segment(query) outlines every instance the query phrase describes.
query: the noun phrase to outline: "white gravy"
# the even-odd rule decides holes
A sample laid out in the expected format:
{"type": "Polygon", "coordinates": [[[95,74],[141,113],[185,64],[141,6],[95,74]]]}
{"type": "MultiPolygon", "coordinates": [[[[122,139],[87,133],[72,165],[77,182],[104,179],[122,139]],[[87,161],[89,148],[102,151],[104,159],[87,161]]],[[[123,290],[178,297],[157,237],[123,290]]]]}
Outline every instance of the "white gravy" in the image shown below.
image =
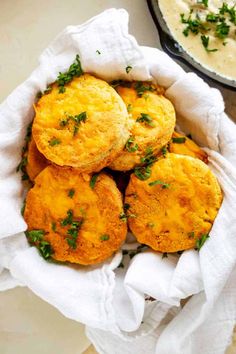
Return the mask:
{"type": "Polygon", "coordinates": [[[194,5],[194,14],[196,9],[201,18],[205,18],[206,14],[211,13],[217,13],[219,8],[222,6],[223,2],[227,3],[230,7],[236,4],[236,1],[232,1],[208,0],[208,9],[198,4],[196,0],[159,0],[159,6],[168,27],[174,38],[176,39],[186,52],[198,62],[209,70],[227,78],[236,80],[236,26],[231,22],[226,21],[230,26],[230,33],[224,40],[217,38],[214,34],[214,30],[206,34],[209,38],[209,49],[215,48],[219,50],[215,52],[207,52],[203,46],[201,41],[200,34],[195,35],[191,33],[186,37],[182,33],[186,26],[187,25],[181,23],[180,14],[185,14],[185,18],[188,18],[190,10],[194,5]],[[224,41],[227,45],[222,45],[224,41]]]}

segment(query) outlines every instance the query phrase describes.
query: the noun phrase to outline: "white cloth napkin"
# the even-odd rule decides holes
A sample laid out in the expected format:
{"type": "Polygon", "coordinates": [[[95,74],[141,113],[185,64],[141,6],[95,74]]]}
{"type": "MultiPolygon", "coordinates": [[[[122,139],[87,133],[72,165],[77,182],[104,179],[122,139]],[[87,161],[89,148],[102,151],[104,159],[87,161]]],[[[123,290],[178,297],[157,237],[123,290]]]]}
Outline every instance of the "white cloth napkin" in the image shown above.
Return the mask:
{"type": "Polygon", "coordinates": [[[223,354],[229,342],[236,317],[236,269],[236,127],[224,113],[224,103],[218,90],[212,89],[193,73],[186,73],[164,53],[156,49],[138,46],[136,40],[128,34],[128,15],[125,10],[110,9],[80,26],[69,26],[55,39],[39,58],[39,66],[24,83],[15,90],[0,106],[0,201],[0,291],[18,285],[27,286],[39,296],[54,306],[66,316],[86,324],[88,336],[100,353],[115,354],[127,353],[188,354],[223,354]],[[206,149],[209,155],[210,167],[217,176],[224,193],[224,201],[211,231],[211,236],[199,253],[193,250],[184,252],[180,257],[172,255],[162,260],[162,255],[149,251],[136,255],[130,263],[126,255],[125,268],[117,268],[123,255],[119,251],[113,259],[101,265],[90,267],[60,265],[45,262],[38,254],[37,250],[29,246],[23,233],[27,227],[20,213],[23,196],[23,189],[19,174],[14,173],[19,160],[26,128],[34,116],[32,105],[37,91],[45,89],[48,84],[56,79],[58,72],[66,69],[73,61],[77,53],[80,55],[83,69],[107,80],[118,79],[153,80],[166,87],[166,96],[174,103],[178,116],[178,124],[184,132],[191,133],[194,140],[206,149]],[[128,75],[125,69],[129,65],[133,67],[128,75]],[[184,307],[182,300],[192,296],[184,307]],[[152,301],[148,296],[158,300],[152,301]]]}

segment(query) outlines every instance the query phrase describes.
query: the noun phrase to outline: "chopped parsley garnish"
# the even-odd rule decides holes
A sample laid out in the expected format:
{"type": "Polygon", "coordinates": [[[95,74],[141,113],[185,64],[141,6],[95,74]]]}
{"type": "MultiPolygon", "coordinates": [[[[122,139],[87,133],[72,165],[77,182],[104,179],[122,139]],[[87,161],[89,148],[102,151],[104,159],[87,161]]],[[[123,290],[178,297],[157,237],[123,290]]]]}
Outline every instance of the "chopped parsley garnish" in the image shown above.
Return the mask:
{"type": "Polygon", "coordinates": [[[208,48],[209,42],[209,36],[201,35],[201,40],[204,47],[207,52],[215,52],[219,49],[214,48],[216,49],[210,49],[208,48]]]}
{"type": "Polygon", "coordinates": [[[120,212],[119,219],[120,219],[124,222],[127,222],[127,217],[125,213],[123,211],[121,214],[120,212]]]}
{"type": "Polygon", "coordinates": [[[151,92],[155,91],[155,88],[150,84],[144,83],[140,81],[138,82],[134,85],[134,87],[136,91],[138,96],[141,97],[142,97],[142,96],[146,91],[150,91],[151,92]]]}
{"type": "Polygon", "coordinates": [[[161,148],[161,152],[164,158],[165,157],[167,156],[167,151],[168,153],[167,148],[166,146],[165,146],[161,148]]]}
{"type": "Polygon", "coordinates": [[[25,232],[27,237],[31,243],[32,241],[33,243],[38,242],[42,240],[44,235],[45,235],[45,231],[43,230],[30,230],[32,231],[27,231],[25,232]]]}
{"type": "Polygon", "coordinates": [[[182,23],[187,25],[183,31],[183,33],[186,37],[188,36],[190,32],[196,35],[197,35],[200,31],[201,33],[206,32],[207,29],[203,24],[199,18],[192,19],[192,13],[193,11],[191,10],[188,19],[187,17],[186,19],[184,14],[180,14],[181,21],[182,23]]]}
{"type": "Polygon", "coordinates": [[[79,232],[80,229],[83,223],[83,218],[79,219],[81,220],[76,221],[72,221],[70,229],[68,229],[67,234],[70,236],[66,238],[66,240],[68,244],[71,248],[76,249],[78,236],[79,232]]]}
{"type": "Polygon", "coordinates": [[[68,125],[69,121],[69,117],[68,117],[64,119],[61,119],[59,124],[61,124],[59,125],[63,127],[67,125],[68,125]]]}
{"type": "Polygon", "coordinates": [[[224,39],[228,36],[230,28],[231,27],[224,22],[223,22],[221,23],[216,26],[216,30],[215,32],[216,36],[222,39],[224,39]]]}
{"type": "Polygon", "coordinates": [[[147,226],[151,228],[152,228],[156,225],[154,223],[150,222],[146,224],[148,225],[147,226]]]}
{"type": "Polygon", "coordinates": [[[59,74],[56,81],[58,85],[59,89],[59,93],[64,93],[66,89],[65,86],[67,84],[72,81],[74,77],[78,77],[82,75],[83,73],[82,66],[81,68],[80,58],[78,54],[76,56],[75,62],[69,67],[68,71],[67,71],[64,73],[59,72],[59,74]]]}
{"type": "Polygon", "coordinates": [[[74,116],[70,116],[69,114],[69,118],[75,121],[76,124],[80,124],[81,122],[85,122],[87,118],[87,114],[86,112],[82,112],[79,114],[74,116]]]}
{"type": "Polygon", "coordinates": [[[155,180],[155,181],[149,183],[149,186],[161,185],[162,189],[166,189],[170,187],[170,184],[163,182],[159,180],[155,180]]]}
{"type": "Polygon", "coordinates": [[[96,53],[99,55],[102,53],[98,50],[96,50],[96,53]]]}
{"type": "Polygon", "coordinates": [[[202,4],[206,7],[208,7],[208,0],[197,0],[198,5],[199,4],[202,4]]]}
{"type": "Polygon", "coordinates": [[[236,12],[235,7],[236,5],[235,5],[231,7],[229,7],[227,3],[223,3],[222,7],[219,9],[219,13],[222,15],[228,14],[229,15],[229,19],[232,23],[236,25],[236,12]]]}
{"type": "Polygon", "coordinates": [[[52,222],[51,225],[52,231],[56,232],[56,222],[52,222]]]}
{"type": "Polygon", "coordinates": [[[127,141],[125,145],[125,149],[129,152],[134,152],[138,150],[138,145],[136,144],[134,144],[134,139],[135,141],[134,137],[130,137],[127,141]]]}
{"type": "Polygon", "coordinates": [[[73,212],[70,208],[67,212],[67,217],[61,221],[61,226],[68,226],[69,224],[70,228],[67,231],[68,238],[67,236],[66,240],[68,244],[71,248],[76,249],[76,245],[79,231],[83,223],[84,219],[85,218],[80,217],[78,220],[74,220],[73,217],[73,212]]]}
{"type": "Polygon", "coordinates": [[[140,158],[140,162],[143,164],[141,166],[135,167],[134,172],[135,176],[139,179],[143,181],[148,179],[151,175],[151,167],[156,160],[157,162],[157,157],[153,155],[153,151],[152,147],[148,147],[146,150],[146,152],[145,156],[140,158]]]}
{"type": "Polygon", "coordinates": [[[101,241],[105,241],[109,240],[110,236],[106,234],[102,235],[101,234],[100,239],[101,241]]]}
{"type": "Polygon", "coordinates": [[[39,244],[38,249],[40,253],[45,260],[47,260],[51,258],[51,256],[54,252],[49,242],[45,241],[41,241],[39,244]]]}
{"type": "Polygon", "coordinates": [[[132,66],[128,65],[125,70],[126,70],[127,75],[132,69],[132,66]]]}
{"type": "Polygon", "coordinates": [[[87,117],[87,113],[85,112],[80,112],[82,113],[73,116],[73,115],[66,114],[66,118],[61,119],[59,124],[60,124],[61,127],[64,127],[68,125],[70,121],[73,121],[74,125],[73,132],[73,136],[76,136],[78,132],[79,128],[79,126],[81,123],[86,121],[87,117]]]}
{"type": "Polygon", "coordinates": [[[141,116],[140,117],[136,119],[136,121],[141,123],[145,123],[145,124],[150,126],[153,127],[155,126],[153,122],[153,120],[150,116],[150,115],[145,113],[141,113],[141,116]]]}
{"type": "Polygon", "coordinates": [[[61,143],[61,140],[57,138],[52,138],[49,143],[50,146],[54,146],[57,145],[61,143]]]}
{"type": "Polygon", "coordinates": [[[157,162],[157,157],[153,155],[153,151],[152,147],[148,147],[146,150],[145,156],[140,158],[141,163],[145,165],[149,165],[149,166],[153,164],[156,160],[157,162]]]}
{"type": "Polygon", "coordinates": [[[43,240],[44,234],[45,236],[45,231],[43,230],[32,230],[30,231],[26,231],[25,233],[30,243],[36,243],[36,247],[37,247],[40,253],[45,260],[49,259],[54,252],[49,242],[43,240]]]}
{"type": "Polygon", "coordinates": [[[196,250],[197,250],[199,251],[202,247],[207,239],[210,237],[209,234],[203,234],[198,240],[197,238],[196,245],[196,250]]]}
{"type": "Polygon", "coordinates": [[[68,195],[70,198],[74,198],[73,197],[75,193],[75,189],[71,188],[73,189],[71,189],[68,191],[68,195]]]}
{"type": "Polygon", "coordinates": [[[180,144],[185,143],[186,139],[186,137],[173,137],[172,140],[173,144],[174,143],[180,144]]]}
{"type": "Polygon", "coordinates": [[[211,22],[214,23],[219,21],[219,16],[217,14],[211,13],[209,14],[207,14],[206,19],[207,22],[211,22]]]}
{"type": "Polygon", "coordinates": [[[73,220],[73,212],[70,208],[67,212],[67,217],[61,221],[61,226],[64,226],[71,225],[73,220]]]}
{"type": "Polygon", "coordinates": [[[99,175],[99,173],[95,173],[95,175],[94,173],[90,180],[90,185],[91,189],[94,189],[97,179],[99,175]]]}
{"type": "Polygon", "coordinates": [[[151,168],[148,166],[144,167],[140,166],[139,167],[135,167],[134,172],[135,176],[139,179],[143,181],[148,179],[149,177],[150,179],[151,173],[151,168]]]}

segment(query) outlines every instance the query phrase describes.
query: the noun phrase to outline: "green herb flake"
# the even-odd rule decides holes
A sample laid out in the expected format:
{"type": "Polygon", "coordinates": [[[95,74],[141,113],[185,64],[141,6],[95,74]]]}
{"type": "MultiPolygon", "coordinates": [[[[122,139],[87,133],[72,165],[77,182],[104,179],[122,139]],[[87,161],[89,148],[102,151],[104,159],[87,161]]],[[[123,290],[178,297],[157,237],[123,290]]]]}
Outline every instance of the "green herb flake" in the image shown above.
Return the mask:
{"type": "Polygon", "coordinates": [[[51,225],[51,227],[52,231],[56,232],[56,222],[52,222],[51,225]]]}
{"type": "Polygon", "coordinates": [[[94,189],[97,179],[99,175],[99,173],[95,173],[95,175],[94,173],[90,180],[90,185],[91,189],[94,189]]]}
{"type": "Polygon", "coordinates": [[[150,228],[152,228],[156,225],[154,223],[150,222],[148,224],[147,222],[147,226],[150,228]]]}
{"type": "Polygon", "coordinates": [[[38,247],[38,249],[42,257],[46,260],[50,259],[52,254],[54,253],[54,252],[49,242],[45,241],[41,241],[38,247]]]}
{"type": "Polygon", "coordinates": [[[129,152],[134,152],[138,150],[138,145],[136,144],[134,144],[134,137],[130,137],[127,141],[125,145],[125,149],[129,152]]]}
{"type": "Polygon", "coordinates": [[[180,14],[180,18],[181,22],[182,23],[187,25],[185,29],[184,28],[183,33],[186,37],[188,36],[190,32],[196,35],[200,32],[202,33],[207,31],[209,29],[207,29],[199,18],[192,19],[192,13],[193,11],[191,10],[189,15],[186,19],[184,14],[180,14]]]}
{"type": "Polygon", "coordinates": [[[201,35],[201,39],[203,46],[207,52],[215,52],[219,50],[215,48],[216,49],[210,49],[208,48],[209,42],[209,36],[201,35]]]}
{"type": "Polygon", "coordinates": [[[67,217],[61,221],[61,226],[71,225],[73,220],[73,212],[70,208],[67,212],[67,217]]]}
{"type": "Polygon", "coordinates": [[[132,66],[128,65],[125,70],[126,70],[127,75],[132,69],[132,66]]]}
{"type": "Polygon", "coordinates": [[[172,140],[173,144],[174,143],[180,144],[185,143],[186,139],[186,137],[173,137],[172,140]]]}
{"type": "Polygon", "coordinates": [[[122,220],[123,222],[127,222],[127,217],[125,213],[123,211],[121,214],[120,212],[119,219],[122,220]]]}
{"type": "Polygon", "coordinates": [[[72,121],[73,119],[76,124],[81,124],[81,122],[85,122],[87,118],[87,114],[84,110],[84,112],[79,113],[81,114],[75,115],[73,116],[69,115],[69,117],[72,121]]]}
{"type": "Polygon", "coordinates": [[[101,234],[100,239],[101,241],[105,241],[109,240],[110,236],[106,234],[102,235],[101,234]]]}
{"type": "Polygon", "coordinates": [[[161,152],[164,158],[167,156],[167,151],[168,153],[167,148],[166,146],[165,146],[161,148],[161,152]]]}
{"type": "Polygon", "coordinates": [[[96,53],[99,55],[101,55],[101,52],[98,50],[96,50],[96,53]]]}
{"type": "Polygon", "coordinates": [[[61,127],[63,127],[67,126],[69,122],[69,118],[64,118],[66,119],[61,119],[59,124],[60,124],[61,127]]]}
{"type": "Polygon", "coordinates": [[[197,0],[198,5],[199,4],[203,4],[207,9],[208,5],[208,0],[197,0]]]}
{"type": "Polygon", "coordinates": [[[154,92],[155,90],[155,88],[150,84],[146,84],[140,81],[136,83],[134,87],[136,91],[138,96],[141,97],[142,97],[143,94],[147,91],[154,92]]]}
{"type": "Polygon", "coordinates": [[[140,158],[141,163],[145,165],[149,165],[147,166],[153,165],[154,162],[157,161],[157,157],[155,156],[154,155],[152,147],[149,147],[146,149],[145,156],[140,158]]]}
{"type": "Polygon", "coordinates": [[[75,193],[75,188],[74,190],[73,188],[69,190],[67,195],[71,198],[73,198],[73,197],[75,193]]]}
{"type": "Polygon", "coordinates": [[[141,123],[145,123],[145,124],[150,126],[153,127],[155,126],[153,122],[153,118],[151,118],[149,114],[143,113],[142,112],[140,117],[136,119],[136,121],[141,123]]]}
{"type": "Polygon", "coordinates": [[[68,70],[64,73],[59,72],[57,79],[57,81],[56,81],[59,88],[59,93],[64,93],[66,89],[65,86],[67,84],[72,81],[74,77],[78,77],[82,75],[83,73],[82,67],[81,66],[80,59],[79,55],[76,55],[76,58],[74,63],[70,66],[68,70]]]}
{"type": "Polygon", "coordinates": [[[45,236],[45,231],[43,230],[32,230],[30,231],[26,231],[25,233],[30,242],[34,243],[37,242],[42,241],[44,234],[45,236]]]}
{"type": "Polygon", "coordinates": [[[162,189],[166,189],[170,188],[170,184],[163,182],[159,180],[155,180],[155,181],[149,183],[149,186],[161,185],[162,189]]]}
{"type": "Polygon", "coordinates": [[[148,179],[149,177],[150,179],[151,173],[151,168],[148,166],[144,167],[140,166],[139,167],[135,167],[134,172],[135,176],[139,179],[143,181],[148,179]]]}
{"type": "Polygon", "coordinates": [[[55,138],[55,137],[51,139],[49,143],[50,146],[53,146],[61,144],[61,140],[57,138],[55,138]]]}
{"type": "Polygon", "coordinates": [[[196,245],[196,250],[197,250],[199,251],[202,247],[207,239],[210,237],[209,234],[203,234],[198,240],[197,238],[196,245]]]}
{"type": "Polygon", "coordinates": [[[70,225],[71,225],[70,229],[68,229],[67,234],[70,236],[66,238],[66,240],[70,248],[71,247],[72,249],[76,249],[77,245],[77,242],[79,231],[83,223],[84,219],[82,218],[78,219],[80,220],[73,220],[70,225]]]}
{"type": "Polygon", "coordinates": [[[229,34],[230,26],[225,23],[226,22],[223,22],[221,23],[216,26],[216,30],[215,33],[217,37],[221,39],[225,39],[228,35],[229,34]]]}
{"type": "Polygon", "coordinates": [[[208,22],[215,23],[219,21],[219,17],[218,15],[213,13],[209,13],[208,15],[207,13],[206,20],[208,22]]]}

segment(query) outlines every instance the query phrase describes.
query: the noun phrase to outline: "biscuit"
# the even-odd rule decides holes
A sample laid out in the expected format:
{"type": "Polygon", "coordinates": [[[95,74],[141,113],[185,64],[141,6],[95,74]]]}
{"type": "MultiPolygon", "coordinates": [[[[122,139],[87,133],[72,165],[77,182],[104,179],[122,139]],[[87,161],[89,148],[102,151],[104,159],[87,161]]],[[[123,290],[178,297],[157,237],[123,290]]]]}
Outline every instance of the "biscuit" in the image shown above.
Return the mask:
{"type": "Polygon", "coordinates": [[[51,165],[45,169],[36,177],[34,186],[27,194],[24,217],[28,227],[27,233],[29,241],[37,246],[41,252],[42,246],[47,245],[50,247],[50,254],[52,258],[58,261],[76,263],[84,265],[99,263],[105,260],[111,256],[118,250],[125,239],[127,230],[127,225],[121,217],[123,212],[123,208],[121,195],[113,179],[104,173],[101,173],[95,178],[87,174],[80,175],[76,170],[69,168],[62,168],[51,165]],[[41,241],[34,237],[41,234],[41,241]]]}
{"type": "Polygon", "coordinates": [[[151,147],[155,155],[157,155],[163,146],[167,144],[171,137],[174,130],[175,122],[175,111],[173,105],[168,99],[164,97],[162,93],[156,85],[144,84],[142,86],[150,89],[140,94],[139,90],[136,89],[137,83],[133,83],[131,87],[126,87],[118,86],[117,90],[124,101],[129,112],[129,118],[131,130],[131,136],[128,140],[125,147],[120,155],[111,163],[109,167],[114,170],[127,171],[133,169],[135,166],[140,165],[141,158],[145,155],[146,150],[151,147]]]}
{"type": "Polygon", "coordinates": [[[26,171],[31,181],[33,181],[40,172],[49,165],[49,161],[41,154],[37,148],[37,147],[33,138],[29,142],[28,146],[28,150],[26,155],[27,157],[26,171]]]}
{"type": "Polygon", "coordinates": [[[170,141],[168,145],[168,150],[172,153],[180,154],[185,155],[191,156],[199,159],[206,163],[208,163],[208,156],[205,151],[204,151],[191,139],[183,134],[178,133],[174,132],[170,141]]]}
{"type": "Polygon", "coordinates": [[[128,114],[125,104],[117,93],[109,84],[102,80],[94,77],[88,74],[83,75],[74,79],[67,85],[64,93],[60,93],[57,84],[53,84],[49,93],[42,96],[35,106],[36,115],[33,124],[32,131],[34,139],[39,150],[47,159],[60,166],[70,166],[76,168],[81,172],[92,172],[100,170],[111,162],[122,150],[129,136],[127,124],[128,120],[128,114]]]}
{"type": "Polygon", "coordinates": [[[139,242],[148,245],[156,251],[165,252],[174,252],[194,248],[198,239],[209,232],[220,207],[222,200],[222,195],[220,187],[216,178],[207,165],[200,160],[187,156],[169,153],[166,158],[162,158],[152,166],[151,178],[145,181],[138,180],[133,173],[126,191],[125,203],[129,204],[128,213],[128,224],[131,230],[139,242]]]}

